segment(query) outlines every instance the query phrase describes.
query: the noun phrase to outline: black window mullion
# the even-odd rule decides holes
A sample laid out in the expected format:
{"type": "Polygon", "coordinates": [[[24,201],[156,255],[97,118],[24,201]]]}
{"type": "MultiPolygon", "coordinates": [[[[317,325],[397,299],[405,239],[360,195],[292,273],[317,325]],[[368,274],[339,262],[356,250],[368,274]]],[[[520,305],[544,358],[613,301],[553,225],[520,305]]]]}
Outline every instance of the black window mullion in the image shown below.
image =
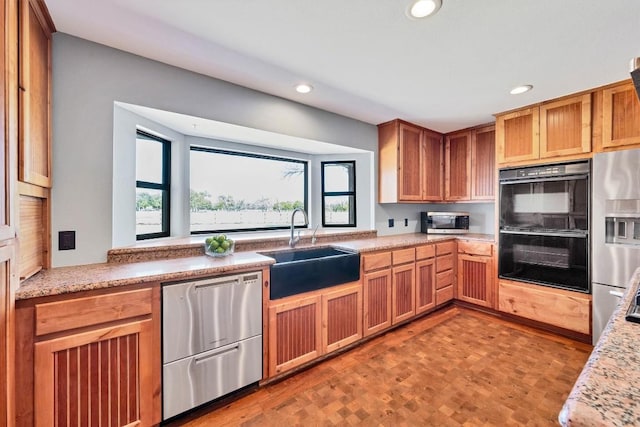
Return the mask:
{"type": "Polygon", "coordinates": [[[321,162],[321,207],[322,227],[356,227],[356,190],[355,181],[356,183],[355,161],[330,161],[326,162],[321,162]],[[348,222],[344,224],[327,224],[325,214],[327,197],[331,197],[333,196],[341,196],[352,197],[352,203],[354,204],[349,203],[348,222]],[[347,188],[354,188],[350,191],[325,191],[325,167],[332,165],[342,165],[340,164],[351,165],[351,173],[348,174],[347,188]]]}

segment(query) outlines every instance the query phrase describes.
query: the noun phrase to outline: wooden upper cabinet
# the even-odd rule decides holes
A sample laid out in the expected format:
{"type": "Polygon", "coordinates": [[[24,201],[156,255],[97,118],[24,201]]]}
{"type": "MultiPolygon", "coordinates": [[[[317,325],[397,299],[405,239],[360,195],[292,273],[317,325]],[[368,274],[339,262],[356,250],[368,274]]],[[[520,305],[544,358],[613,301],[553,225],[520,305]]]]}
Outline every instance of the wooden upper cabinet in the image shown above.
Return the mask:
{"type": "Polygon", "coordinates": [[[469,200],[471,191],[471,131],[462,132],[446,135],[445,162],[445,200],[469,200]]]}
{"type": "Polygon", "coordinates": [[[495,196],[495,126],[491,125],[473,130],[471,136],[471,200],[494,200],[495,196]]]}
{"type": "Polygon", "coordinates": [[[399,160],[398,164],[399,184],[399,200],[408,201],[419,201],[423,199],[423,172],[422,163],[423,159],[422,140],[422,132],[420,128],[402,123],[399,123],[399,160]]]}
{"type": "Polygon", "coordinates": [[[423,201],[439,201],[443,200],[443,184],[442,180],[443,172],[443,136],[436,132],[425,129],[423,131],[423,145],[424,149],[423,160],[423,172],[424,176],[423,181],[424,192],[423,201]]]}
{"type": "Polygon", "coordinates": [[[602,144],[603,148],[608,148],[638,144],[640,144],[640,103],[633,84],[631,83],[625,83],[611,88],[603,89],[602,93],[603,97],[602,106],[602,144]]]}
{"type": "Polygon", "coordinates": [[[538,107],[533,107],[497,116],[496,123],[497,154],[499,163],[517,162],[531,160],[535,160],[539,158],[539,111],[538,107]]]}
{"type": "Polygon", "coordinates": [[[46,188],[51,188],[51,35],[55,30],[53,23],[42,0],[19,0],[19,125],[18,180],[46,188]]]}
{"type": "Polygon", "coordinates": [[[557,157],[591,152],[591,93],[583,95],[564,99],[553,102],[546,103],[540,106],[540,158],[557,157]]]}
{"type": "Polygon", "coordinates": [[[394,120],[378,126],[379,143],[378,174],[379,185],[378,199],[379,203],[442,201],[442,135],[400,120],[394,120]]]}

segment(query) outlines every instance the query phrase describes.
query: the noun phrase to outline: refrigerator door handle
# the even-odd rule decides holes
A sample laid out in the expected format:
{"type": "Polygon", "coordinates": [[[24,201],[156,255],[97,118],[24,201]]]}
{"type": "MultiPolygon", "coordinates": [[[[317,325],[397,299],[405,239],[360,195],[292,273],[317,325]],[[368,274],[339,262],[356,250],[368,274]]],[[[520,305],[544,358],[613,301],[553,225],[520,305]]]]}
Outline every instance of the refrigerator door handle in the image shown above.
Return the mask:
{"type": "Polygon", "coordinates": [[[623,296],[623,292],[611,290],[610,289],[609,294],[620,298],[624,297],[623,296]]]}

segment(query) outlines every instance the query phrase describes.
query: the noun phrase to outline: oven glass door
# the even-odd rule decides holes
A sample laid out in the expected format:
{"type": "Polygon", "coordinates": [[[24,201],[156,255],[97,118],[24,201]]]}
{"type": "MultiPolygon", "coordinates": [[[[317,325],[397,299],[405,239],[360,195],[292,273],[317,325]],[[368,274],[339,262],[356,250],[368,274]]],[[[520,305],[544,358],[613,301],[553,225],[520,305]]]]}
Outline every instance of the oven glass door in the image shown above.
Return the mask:
{"type": "Polygon", "coordinates": [[[540,284],[582,292],[589,292],[588,257],[588,239],[586,234],[571,234],[565,235],[559,234],[516,233],[500,232],[500,243],[499,276],[503,278],[540,284]]]}
{"type": "Polygon", "coordinates": [[[500,229],[507,230],[527,230],[584,231],[588,230],[589,185],[587,176],[577,176],[545,179],[504,181],[500,182],[500,229]]]}

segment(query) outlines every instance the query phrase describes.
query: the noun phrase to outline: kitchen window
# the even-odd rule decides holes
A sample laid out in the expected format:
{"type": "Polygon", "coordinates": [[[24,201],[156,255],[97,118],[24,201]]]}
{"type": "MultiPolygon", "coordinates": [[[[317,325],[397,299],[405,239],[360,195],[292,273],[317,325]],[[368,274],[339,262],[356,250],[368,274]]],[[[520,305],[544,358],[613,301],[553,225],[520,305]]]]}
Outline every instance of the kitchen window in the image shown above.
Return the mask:
{"type": "Polygon", "coordinates": [[[136,239],[140,240],[170,236],[169,222],[170,192],[170,141],[137,129],[136,138],[136,239]]]}
{"type": "Polygon", "coordinates": [[[321,162],[322,202],[322,227],[356,227],[356,222],[355,161],[333,161],[329,162],[321,162]]]}
{"type": "MultiPolygon", "coordinates": [[[[257,154],[223,150],[197,146],[192,146],[190,153],[190,228],[191,234],[219,232],[269,230],[290,228],[291,214],[295,208],[303,208],[307,212],[308,165],[307,161],[257,154]]],[[[303,226],[303,217],[299,214],[296,218],[296,226],[303,226]]]]}

